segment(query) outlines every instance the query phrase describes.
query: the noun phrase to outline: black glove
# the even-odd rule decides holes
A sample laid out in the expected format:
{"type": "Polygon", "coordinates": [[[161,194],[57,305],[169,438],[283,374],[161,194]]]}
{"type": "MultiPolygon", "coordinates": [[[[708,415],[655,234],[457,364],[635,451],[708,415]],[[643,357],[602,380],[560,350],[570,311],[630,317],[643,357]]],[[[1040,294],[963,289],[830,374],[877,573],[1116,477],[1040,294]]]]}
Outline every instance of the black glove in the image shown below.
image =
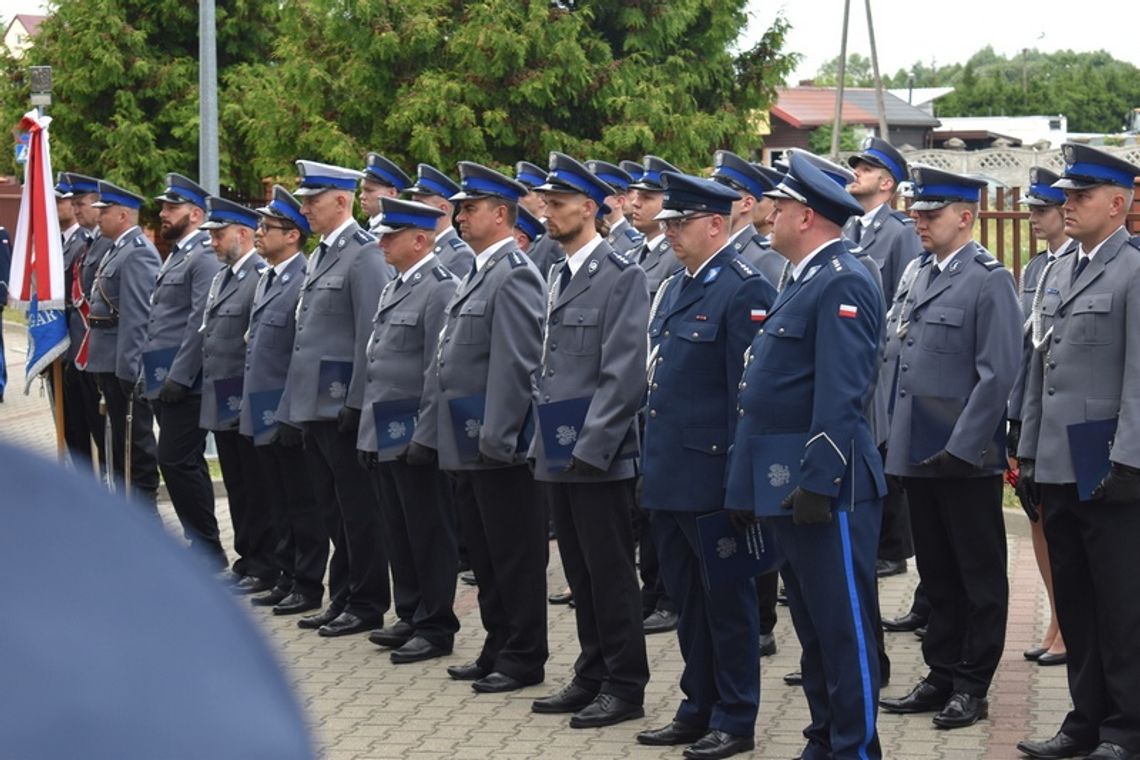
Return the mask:
{"type": "Polygon", "coordinates": [[[1021,427],[1021,421],[1017,420],[1009,420],[1006,441],[1007,458],[1012,459],[1017,459],[1017,451],[1020,439],[1021,427]]]}
{"type": "Polygon", "coordinates": [[[1092,500],[1103,499],[1109,503],[1126,503],[1140,501],[1140,469],[1135,468],[1113,462],[1110,467],[1110,471],[1094,490],[1091,496],[1092,500]]]}
{"type": "Polygon", "coordinates": [[[277,426],[274,442],[283,448],[298,448],[302,446],[302,431],[295,427],[280,422],[277,426]]]}
{"type": "Polygon", "coordinates": [[[1035,522],[1039,516],[1036,506],[1041,503],[1040,488],[1035,479],[1035,459],[1020,459],[1019,466],[1018,482],[1016,488],[1016,493],[1022,506],[1030,520],[1035,522]],[[1032,505],[1032,512],[1024,505],[1028,504],[1032,505]]]}
{"type": "Polygon", "coordinates": [[[189,388],[167,377],[159,391],[158,400],[164,404],[177,404],[183,402],[189,394],[189,388]]]}
{"type": "Polygon", "coordinates": [[[1020,478],[1023,477],[1019,471],[1019,476],[1018,485],[1015,492],[1022,509],[1031,523],[1036,523],[1041,517],[1036,504],[1022,491],[1020,478]]]}
{"type": "Polygon", "coordinates": [[[569,465],[564,470],[565,473],[572,473],[583,476],[590,477],[596,477],[605,475],[606,471],[572,455],[569,465]]]}
{"type": "Polygon", "coordinates": [[[359,449],[357,451],[357,460],[360,467],[365,470],[372,471],[376,469],[378,464],[378,453],[359,449]]]}
{"type": "Polygon", "coordinates": [[[943,475],[954,476],[967,474],[974,470],[973,465],[951,454],[945,450],[941,450],[932,456],[920,462],[919,466],[933,468],[943,475]]]}
{"type": "Polygon", "coordinates": [[[826,495],[816,493],[797,487],[783,500],[781,506],[787,510],[793,510],[793,522],[797,525],[804,525],[831,522],[832,518],[831,504],[832,498],[826,495]]]}
{"type": "Polygon", "coordinates": [[[428,466],[434,464],[437,457],[437,453],[435,449],[413,441],[408,446],[401,458],[410,466],[428,466]]]}
{"type": "Polygon", "coordinates": [[[757,522],[757,518],[753,512],[749,511],[733,509],[729,509],[728,512],[730,522],[734,529],[743,534],[757,522]]]}
{"type": "Polygon", "coordinates": [[[357,435],[360,421],[361,411],[344,405],[339,411],[337,417],[337,433],[357,435]]]}
{"type": "Polygon", "coordinates": [[[137,382],[118,378],[117,377],[119,385],[124,396],[128,398],[132,397],[135,391],[137,382]]]}

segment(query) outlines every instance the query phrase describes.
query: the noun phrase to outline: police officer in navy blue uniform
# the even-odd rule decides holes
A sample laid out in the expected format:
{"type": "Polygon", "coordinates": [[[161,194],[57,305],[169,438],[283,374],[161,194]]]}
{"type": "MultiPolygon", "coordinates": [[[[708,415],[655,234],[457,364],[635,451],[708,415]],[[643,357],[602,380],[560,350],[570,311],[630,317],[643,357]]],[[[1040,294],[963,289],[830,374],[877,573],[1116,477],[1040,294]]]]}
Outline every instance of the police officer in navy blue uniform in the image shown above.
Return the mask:
{"type": "Polygon", "coordinates": [[[753,223],[755,205],[764,197],[763,193],[775,187],[773,181],[756,167],[730,151],[720,150],[715,153],[714,160],[715,167],[712,178],[735,189],[742,197],[733,204],[730,245],[774,285],[779,281],[786,261],[781,255],[772,249],[768,240],[758,232],[753,223]]]}
{"type": "MultiPolygon", "coordinates": [[[[533,192],[533,188],[537,187],[545,182],[546,172],[540,167],[528,161],[517,161],[515,180],[523,186],[527,191],[519,200],[518,206],[527,210],[536,218],[544,221],[545,213],[545,202],[542,193],[533,192]]],[[[535,264],[543,278],[547,278],[553,265],[565,255],[559,243],[545,233],[545,222],[543,234],[532,242],[526,253],[535,264]]]]}
{"type": "Polygon", "coordinates": [[[986,695],[1004,646],[1008,599],[1006,535],[1002,515],[1005,413],[1020,354],[1021,318],[1011,274],[972,241],[972,229],[985,181],[925,167],[913,168],[916,226],[929,253],[905,301],[899,326],[887,340],[899,344],[895,396],[886,461],[886,472],[902,478],[909,502],[918,566],[931,607],[922,652],[930,673],[905,697],[883,699],[883,709],[898,713],[937,712],[932,721],[940,728],[963,728],[988,715],[986,695]]]}
{"type": "Polygon", "coordinates": [[[767,514],[755,501],[752,470],[766,436],[791,433],[803,438],[802,448],[768,476],[770,482],[796,485],[780,506],[791,515],[766,518],[786,559],[783,571],[791,615],[802,649],[802,682],[811,713],[803,759],[881,757],[875,721],[880,675],[874,640],[877,598],[874,562],[885,482],[864,409],[874,384],[882,322],[882,296],[866,268],[848,253],[840,235],[841,225],[860,208],[854,199],[801,153],[790,157],[789,173],[774,190],[772,245],[793,263],[791,279],[768,312],[751,348],[742,379],[727,506],[734,508],[753,506],[767,514]]]}
{"type": "Polygon", "coordinates": [[[644,241],[644,236],[629,223],[626,214],[628,202],[628,187],[634,180],[625,170],[615,164],[598,160],[590,160],[585,163],[586,168],[599,179],[609,185],[615,192],[603,201],[612,210],[603,217],[608,229],[605,240],[616,252],[625,254],[639,247],[644,241]]]}
{"type": "Polygon", "coordinates": [[[413,200],[439,209],[441,213],[436,221],[434,246],[431,252],[438,258],[439,264],[452,273],[468,271],[475,255],[470,246],[460,238],[453,224],[454,204],[448,199],[460,191],[459,185],[443,172],[428,164],[422,163],[418,165],[416,182],[404,192],[410,193],[413,200]]]}
{"type": "Polygon", "coordinates": [[[704,588],[696,519],[724,508],[727,456],[737,419],[733,402],[746,351],[775,296],[775,288],[728,245],[731,207],[740,197],[736,191],[714,181],[667,171],[662,177],[663,207],[658,216],[684,269],[667,280],[650,325],[649,389],[646,414],[642,506],[647,512],[663,581],[679,612],[678,637],[685,665],[680,684],[685,696],[670,725],[638,734],[638,742],[651,745],[690,745],[683,754],[690,758],[720,758],[751,750],[759,701],[758,611],[755,586],[751,578],[704,588]]]}

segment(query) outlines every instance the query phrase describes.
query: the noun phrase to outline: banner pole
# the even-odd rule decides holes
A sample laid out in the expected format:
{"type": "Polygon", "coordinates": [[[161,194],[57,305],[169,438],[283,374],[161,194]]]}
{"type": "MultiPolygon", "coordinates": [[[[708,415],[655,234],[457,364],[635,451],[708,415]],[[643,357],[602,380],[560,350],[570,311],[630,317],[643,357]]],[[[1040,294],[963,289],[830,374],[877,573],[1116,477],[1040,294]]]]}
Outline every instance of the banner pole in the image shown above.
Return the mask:
{"type": "Polygon", "coordinates": [[[66,459],[66,448],[64,432],[64,421],[65,417],[63,387],[62,361],[58,359],[52,363],[52,378],[55,403],[53,408],[56,433],[57,452],[61,463],[66,459]]]}

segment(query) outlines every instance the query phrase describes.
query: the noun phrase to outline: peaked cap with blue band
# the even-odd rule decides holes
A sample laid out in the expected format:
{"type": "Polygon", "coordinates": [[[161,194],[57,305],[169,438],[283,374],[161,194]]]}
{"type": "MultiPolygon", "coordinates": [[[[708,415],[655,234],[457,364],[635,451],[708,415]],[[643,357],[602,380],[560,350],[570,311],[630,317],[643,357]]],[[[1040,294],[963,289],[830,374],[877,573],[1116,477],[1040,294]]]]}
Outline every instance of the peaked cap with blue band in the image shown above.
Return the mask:
{"type": "Polygon", "coordinates": [[[754,169],[762,174],[770,184],[773,189],[776,186],[782,181],[784,174],[775,168],[766,166],[756,162],[749,163],[754,169]]]}
{"type": "Polygon", "coordinates": [[[97,191],[100,199],[91,206],[101,208],[118,205],[137,210],[143,205],[144,199],[139,195],[104,180],[97,180],[97,191]]]}
{"type": "Polygon", "coordinates": [[[642,164],[638,162],[629,160],[620,160],[619,167],[629,175],[631,179],[631,184],[641,180],[644,170],[642,164]]]}
{"type": "Polygon", "coordinates": [[[206,209],[206,200],[209,194],[203,187],[183,175],[169,172],[166,176],[166,187],[163,193],[153,199],[166,203],[175,204],[190,203],[204,210],[206,209]]]}
{"type": "Polygon", "coordinates": [[[861,151],[848,158],[848,164],[853,167],[862,162],[885,169],[891,174],[897,184],[906,180],[908,176],[908,168],[907,163],[899,151],[886,141],[878,137],[870,136],[864,140],[861,151]]]}
{"type": "Polygon", "coordinates": [[[532,189],[536,191],[552,193],[574,193],[584,195],[596,203],[598,216],[610,213],[611,209],[605,204],[605,198],[615,194],[613,187],[595,175],[582,164],[568,155],[557,152],[551,152],[549,158],[549,171],[543,184],[532,189]]]}
{"type": "Polygon", "coordinates": [[[664,187],[663,210],[654,217],[657,221],[703,214],[731,215],[732,203],[741,199],[740,194],[730,187],[713,180],[681,173],[668,171],[661,174],[664,187]]]}
{"type": "Polygon", "coordinates": [[[306,160],[296,160],[296,164],[300,178],[300,185],[294,194],[298,196],[311,196],[330,190],[345,191],[355,193],[358,181],[364,177],[363,172],[342,167],[306,160]]]}
{"type": "Polygon", "coordinates": [[[980,201],[981,193],[987,185],[986,180],[953,173],[927,166],[915,166],[911,168],[912,182],[912,195],[914,202],[910,209],[914,211],[930,211],[940,209],[954,202],[976,203],[980,201]]]}
{"type": "Polygon", "coordinates": [[[1140,168],[1116,156],[1091,146],[1075,143],[1065,143],[1061,146],[1065,167],[1064,172],[1059,180],[1054,183],[1054,187],[1064,189],[1083,189],[1105,184],[1110,184],[1130,189],[1134,187],[1135,178],[1140,175],[1140,168]]]}
{"type": "Polygon", "coordinates": [[[623,193],[628,190],[629,186],[634,180],[628,172],[620,166],[600,160],[588,160],[585,164],[586,168],[599,179],[611,186],[618,193],[623,193]]]}
{"type": "Polygon", "coordinates": [[[736,154],[726,150],[718,150],[714,155],[714,171],[711,177],[717,181],[758,198],[765,192],[772,189],[777,184],[756,167],[736,154]]]}
{"type": "Polygon", "coordinates": [[[529,192],[525,185],[485,166],[473,162],[459,161],[458,166],[461,178],[461,187],[460,192],[450,197],[450,201],[496,197],[517,205],[518,199],[529,192]]]}
{"type": "Polygon", "coordinates": [[[415,183],[404,191],[416,195],[432,195],[448,199],[460,191],[460,186],[444,173],[427,163],[419,163],[417,169],[417,177],[415,183]]]}
{"type": "Polygon", "coordinates": [[[801,155],[841,187],[846,188],[855,178],[854,173],[848,168],[823,157],[801,149],[793,148],[788,151],[789,155],[801,155]]]}
{"type": "Polygon", "coordinates": [[[790,155],[788,172],[774,189],[764,194],[770,197],[794,200],[807,206],[836,225],[841,226],[853,215],[862,215],[864,211],[856,199],[830,175],[826,174],[801,150],[790,155]]]}
{"type": "Polygon", "coordinates": [[[681,170],[661,158],[651,155],[646,155],[643,160],[642,167],[642,176],[629,186],[633,188],[655,192],[661,192],[665,189],[663,185],[662,174],[668,172],[682,174],[681,170]]]}
{"type": "Polygon", "coordinates": [[[73,189],[69,175],[65,172],[59,172],[57,175],[57,181],[54,190],[57,199],[63,200],[71,198],[73,194],[73,189]]]}
{"type": "Polygon", "coordinates": [[[546,172],[540,167],[533,163],[526,161],[518,161],[515,166],[515,180],[529,189],[536,187],[544,183],[546,179],[546,172]]]}
{"type": "Polygon", "coordinates": [[[414,201],[383,197],[381,201],[381,213],[379,225],[374,231],[378,233],[392,233],[407,229],[416,229],[434,232],[437,220],[446,214],[441,209],[422,203],[414,201]]]}
{"type": "Polygon", "coordinates": [[[378,182],[384,185],[391,186],[402,192],[412,184],[412,180],[398,165],[378,153],[370,152],[366,158],[366,165],[363,171],[363,179],[378,182]]]}
{"type": "Polygon", "coordinates": [[[71,192],[72,196],[98,192],[98,179],[79,174],[72,172],[64,172],[63,174],[71,188],[71,192]]]}
{"type": "Polygon", "coordinates": [[[311,234],[311,228],[307,220],[300,211],[300,203],[294,195],[281,185],[273,185],[273,198],[266,206],[255,209],[259,215],[283,220],[291,222],[306,235],[311,234]]]}
{"type": "Polygon", "coordinates": [[[200,225],[200,229],[210,230],[219,229],[235,224],[254,229],[258,226],[259,218],[256,211],[235,202],[216,196],[208,196],[206,202],[207,220],[200,225]]]}
{"type": "Polygon", "coordinates": [[[1019,204],[1039,207],[1061,205],[1066,201],[1063,190],[1052,185],[1061,178],[1057,174],[1043,167],[1031,167],[1029,175],[1029,187],[1024,197],[1019,200],[1019,204]]]}
{"type": "Polygon", "coordinates": [[[523,232],[532,242],[542,235],[546,233],[546,229],[541,220],[530,212],[523,206],[519,206],[516,220],[515,227],[523,232]]]}

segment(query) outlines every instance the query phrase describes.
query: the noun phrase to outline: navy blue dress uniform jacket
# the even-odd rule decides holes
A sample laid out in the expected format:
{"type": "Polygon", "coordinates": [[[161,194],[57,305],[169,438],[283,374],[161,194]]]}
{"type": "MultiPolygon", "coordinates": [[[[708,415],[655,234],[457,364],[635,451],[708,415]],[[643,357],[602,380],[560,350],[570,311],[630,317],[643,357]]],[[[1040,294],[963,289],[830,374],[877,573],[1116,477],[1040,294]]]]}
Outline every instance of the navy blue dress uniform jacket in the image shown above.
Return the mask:
{"type": "Polygon", "coordinates": [[[728,246],[714,256],[696,278],[686,284],[684,271],[669,279],[650,324],[649,385],[643,458],[643,482],[642,505],[645,509],[700,512],[723,508],[727,454],[738,418],[733,396],[725,391],[737,385],[744,366],[744,355],[776,296],[774,287],[728,246]]]}

